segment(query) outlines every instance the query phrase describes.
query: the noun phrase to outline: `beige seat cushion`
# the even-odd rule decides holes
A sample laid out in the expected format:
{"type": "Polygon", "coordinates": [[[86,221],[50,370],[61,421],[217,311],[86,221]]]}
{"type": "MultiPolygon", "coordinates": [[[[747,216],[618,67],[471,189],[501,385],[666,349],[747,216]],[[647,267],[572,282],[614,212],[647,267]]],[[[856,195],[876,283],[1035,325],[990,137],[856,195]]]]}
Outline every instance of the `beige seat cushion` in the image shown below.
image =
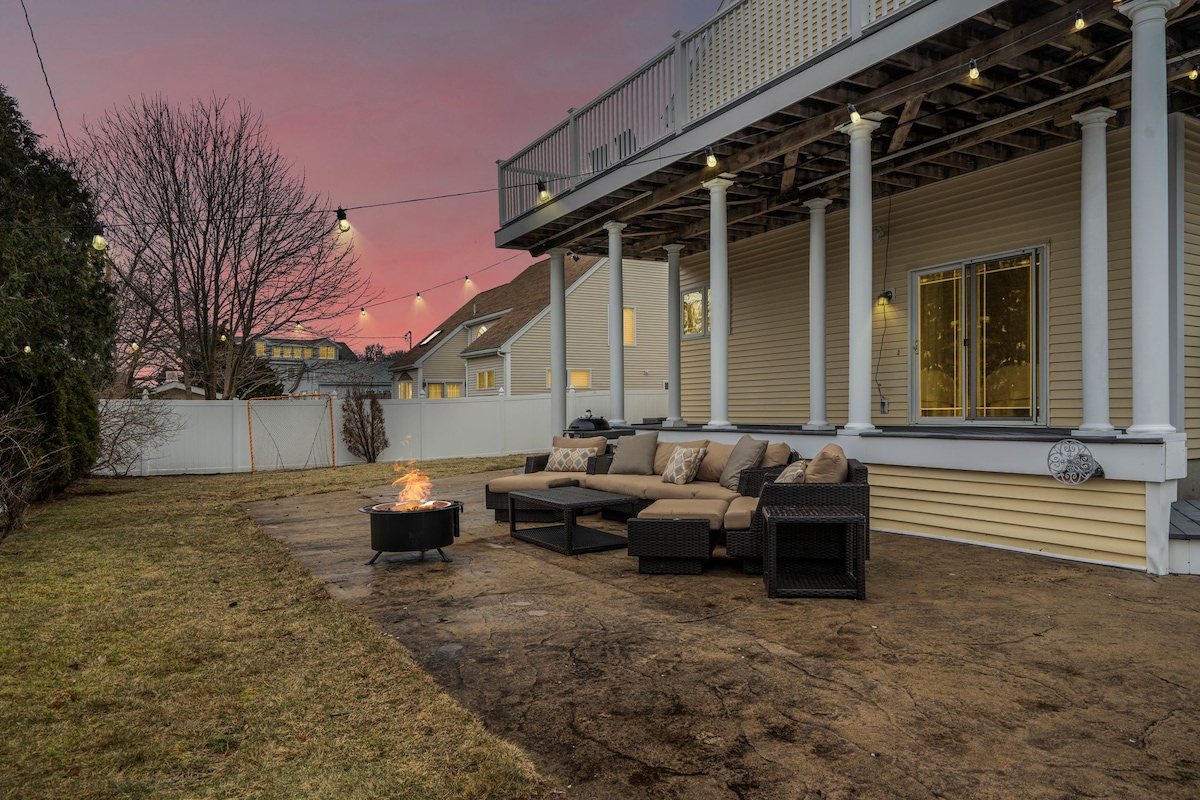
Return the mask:
{"type": "Polygon", "coordinates": [[[487,485],[487,490],[498,495],[514,491],[520,491],[578,485],[581,478],[585,477],[586,473],[576,472],[542,472],[504,476],[492,479],[487,485]]]}
{"type": "Polygon", "coordinates": [[[750,530],[753,515],[758,505],[759,498],[738,495],[730,504],[725,514],[724,523],[725,530],[750,530]]]}
{"type": "Polygon", "coordinates": [[[786,465],[793,452],[791,446],[785,443],[769,443],[765,451],[762,459],[759,465],[762,468],[767,468],[786,465]]]}
{"type": "Polygon", "coordinates": [[[804,472],[803,483],[838,483],[845,482],[848,476],[848,464],[846,455],[839,445],[830,443],[815,455],[804,472]]]}
{"type": "Polygon", "coordinates": [[[645,476],[641,475],[607,474],[585,475],[581,478],[581,484],[586,488],[630,496],[640,499],[650,499],[649,488],[662,484],[661,478],[656,475],[645,476]]]}
{"type": "Polygon", "coordinates": [[[654,464],[654,474],[661,475],[666,467],[669,459],[676,447],[683,447],[696,448],[705,447],[709,444],[708,440],[695,440],[697,441],[679,442],[659,442],[655,451],[654,464]]]}
{"type": "Polygon", "coordinates": [[[646,497],[653,500],[664,499],[703,499],[728,501],[739,495],[736,491],[728,490],[716,483],[695,481],[684,484],[675,484],[664,482],[660,479],[657,484],[648,486],[646,497]]]}
{"type": "Polygon", "coordinates": [[[585,438],[574,438],[563,436],[554,436],[552,440],[552,447],[578,448],[597,447],[601,453],[605,452],[608,441],[606,437],[600,436],[585,438]]]}
{"type": "Polygon", "coordinates": [[[734,445],[715,442],[710,442],[707,447],[707,451],[693,480],[702,481],[719,482],[721,475],[730,456],[734,449],[734,445]]]}
{"type": "Polygon", "coordinates": [[[638,519],[704,519],[708,521],[710,530],[720,530],[723,524],[728,502],[720,500],[657,500],[638,514],[638,519]]]}

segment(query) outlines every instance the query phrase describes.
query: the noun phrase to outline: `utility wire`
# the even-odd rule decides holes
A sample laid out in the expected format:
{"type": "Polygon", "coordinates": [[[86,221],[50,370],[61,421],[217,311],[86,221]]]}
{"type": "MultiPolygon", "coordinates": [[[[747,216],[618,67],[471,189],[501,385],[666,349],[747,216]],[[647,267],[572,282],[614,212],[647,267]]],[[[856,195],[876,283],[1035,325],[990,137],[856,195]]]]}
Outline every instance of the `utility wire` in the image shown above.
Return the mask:
{"type": "Polygon", "coordinates": [[[70,162],[74,162],[69,143],[59,111],[36,39],[25,3],[25,0],[21,0],[21,4],[39,64],[44,78],[67,153],[70,162]]]}

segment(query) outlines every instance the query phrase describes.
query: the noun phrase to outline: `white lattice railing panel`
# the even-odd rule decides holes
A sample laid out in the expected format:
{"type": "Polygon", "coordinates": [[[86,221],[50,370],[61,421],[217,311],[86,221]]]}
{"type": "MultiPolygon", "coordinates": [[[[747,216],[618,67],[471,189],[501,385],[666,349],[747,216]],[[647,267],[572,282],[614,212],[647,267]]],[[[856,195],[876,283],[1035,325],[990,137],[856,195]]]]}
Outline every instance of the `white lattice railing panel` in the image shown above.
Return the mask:
{"type": "Polygon", "coordinates": [[[503,225],[531,210],[546,198],[539,198],[537,182],[541,180],[552,197],[626,161],[666,137],[792,71],[813,58],[919,0],[741,0],[694,32],[679,36],[672,46],[509,160],[499,165],[500,221],[503,225]]]}

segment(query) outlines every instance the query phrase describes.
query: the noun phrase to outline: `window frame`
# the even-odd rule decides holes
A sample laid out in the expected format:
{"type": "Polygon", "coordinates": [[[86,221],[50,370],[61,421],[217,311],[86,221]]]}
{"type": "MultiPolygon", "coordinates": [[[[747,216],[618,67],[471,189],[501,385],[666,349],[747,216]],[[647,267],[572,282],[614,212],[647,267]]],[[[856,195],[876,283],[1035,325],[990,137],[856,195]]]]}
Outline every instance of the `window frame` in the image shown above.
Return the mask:
{"type": "Polygon", "coordinates": [[[409,380],[397,381],[397,399],[408,400],[414,399],[415,393],[414,381],[409,380]]]}
{"type": "Polygon", "coordinates": [[[496,369],[476,370],[476,390],[493,390],[496,388],[495,381],[495,374],[496,369]],[[485,381],[483,376],[490,376],[489,380],[485,381]]]}
{"type": "Polygon", "coordinates": [[[1049,295],[1050,249],[1048,244],[1041,244],[961,259],[912,270],[908,272],[908,295],[910,299],[907,317],[909,345],[908,386],[908,422],[914,425],[960,425],[982,427],[1044,427],[1048,425],[1049,371],[1049,295]],[[970,268],[991,262],[1030,255],[1034,274],[1031,284],[1034,294],[1031,333],[1034,340],[1032,350],[1034,376],[1032,381],[1031,416],[1007,418],[978,416],[975,382],[973,376],[978,360],[975,307],[976,275],[970,268]],[[964,311],[962,327],[972,331],[969,345],[960,345],[964,377],[960,390],[963,415],[951,417],[921,417],[920,400],[920,327],[919,282],[922,275],[961,269],[960,303],[964,311]]]}

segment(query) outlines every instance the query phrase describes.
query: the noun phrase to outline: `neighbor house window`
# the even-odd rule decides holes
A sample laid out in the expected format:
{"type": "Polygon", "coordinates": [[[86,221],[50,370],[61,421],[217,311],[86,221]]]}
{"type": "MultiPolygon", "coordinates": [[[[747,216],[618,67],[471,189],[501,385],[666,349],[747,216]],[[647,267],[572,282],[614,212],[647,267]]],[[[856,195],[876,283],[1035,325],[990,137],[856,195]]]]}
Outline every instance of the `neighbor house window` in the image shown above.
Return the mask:
{"type": "Polygon", "coordinates": [[[260,342],[255,344],[255,352],[257,356],[265,356],[267,353],[267,347],[265,343],[260,342]]]}
{"type": "Polygon", "coordinates": [[[1042,368],[1039,299],[1043,257],[1039,249],[939,267],[912,273],[912,322],[914,356],[912,381],[914,417],[920,421],[1036,421],[1038,417],[1038,393],[1042,368]]]}
{"type": "Polygon", "coordinates": [[[485,325],[480,325],[475,332],[474,339],[477,339],[484,335],[489,328],[485,325]]]}
{"type": "MultiPolygon", "coordinates": [[[[578,389],[590,388],[590,370],[584,370],[572,369],[568,371],[568,386],[578,389]]],[[[547,369],[547,388],[552,388],[552,371],[547,369]]]]}
{"type": "Polygon", "coordinates": [[[426,393],[428,398],[433,399],[446,399],[461,398],[463,395],[463,384],[460,382],[452,382],[442,383],[428,383],[426,386],[426,393]]]}
{"type": "Polygon", "coordinates": [[[495,389],[495,370],[478,371],[476,374],[477,389],[495,389]]]}
{"type": "Polygon", "coordinates": [[[333,346],[319,346],[319,359],[336,359],[336,348],[333,346]]]}
{"type": "Polygon", "coordinates": [[[711,322],[711,293],[708,286],[682,291],[681,299],[682,337],[693,337],[708,336],[711,322]]]}
{"type": "Polygon", "coordinates": [[[629,346],[636,344],[636,325],[635,327],[636,316],[635,309],[627,307],[623,309],[623,344],[629,346]]]}
{"type": "Polygon", "coordinates": [[[398,399],[404,399],[409,400],[413,399],[413,381],[400,381],[397,385],[397,389],[398,399]]]}

